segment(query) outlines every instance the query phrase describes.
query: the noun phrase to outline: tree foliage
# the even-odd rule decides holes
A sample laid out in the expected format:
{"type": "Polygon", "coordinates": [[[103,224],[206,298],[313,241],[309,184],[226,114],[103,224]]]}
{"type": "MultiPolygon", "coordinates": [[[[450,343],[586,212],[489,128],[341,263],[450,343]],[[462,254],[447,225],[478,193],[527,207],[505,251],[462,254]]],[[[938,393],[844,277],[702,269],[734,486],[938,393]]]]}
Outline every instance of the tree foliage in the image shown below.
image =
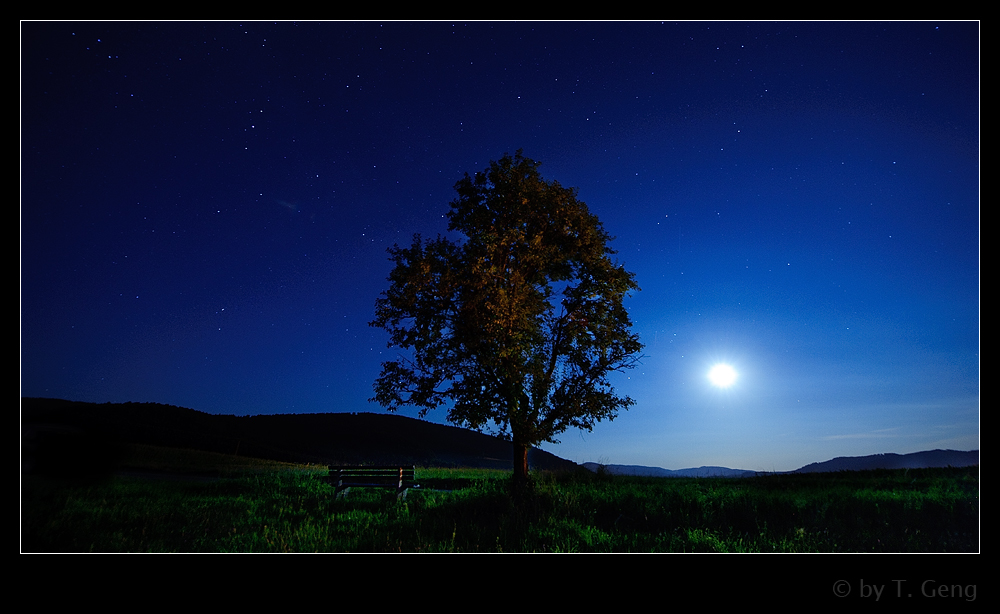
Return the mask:
{"type": "Polygon", "coordinates": [[[373,325],[390,332],[389,346],[406,350],[407,356],[385,362],[374,386],[374,399],[392,411],[409,404],[421,408],[421,413],[448,404],[450,422],[478,430],[498,430],[515,444],[515,476],[527,477],[527,447],[553,439],[568,428],[592,429],[599,420],[610,420],[634,403],[631,398],[616,396],[607,378],[609,373],[635,367],[641,346],[622,300],[638,288],[633,275],[612,259],[611,238],[572,189],[542,179],[537,170],[539,164],[518,152],[514,157],[507,155],[473,178],[467,175],[454,186],[459,196],[450,204],[449,229],[466,237],[456,242],[442,236],[426,242],[417,234],[410,248],[393,247],[388,251],[395,266],[388,279],[390,286],[377,301],[373,325]]]}

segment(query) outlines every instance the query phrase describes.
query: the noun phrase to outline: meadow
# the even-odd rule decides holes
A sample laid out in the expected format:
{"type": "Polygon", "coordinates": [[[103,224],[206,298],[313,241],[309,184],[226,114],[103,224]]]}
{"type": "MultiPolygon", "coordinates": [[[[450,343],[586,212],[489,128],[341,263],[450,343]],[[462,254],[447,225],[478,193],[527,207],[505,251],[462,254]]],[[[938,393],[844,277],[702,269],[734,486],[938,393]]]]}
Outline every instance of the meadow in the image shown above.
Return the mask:
{"type": "Polygon", "coordinates": [[[323,466],[296,465],[145,446],[136,449],[142,460],[140,470],[72,479],[30,475],[22,478],[22,552],[761,552],[974,552],[979,550],[979,467],[959,468],[774,475],[735,479],[639,478],[580,472],[534,474],[533,492],[517,507],[509,495],[510,471],[417,468],[419,487],[400,502],[389,490],[354,488],[346,498],[335,499],[323,466]]]}

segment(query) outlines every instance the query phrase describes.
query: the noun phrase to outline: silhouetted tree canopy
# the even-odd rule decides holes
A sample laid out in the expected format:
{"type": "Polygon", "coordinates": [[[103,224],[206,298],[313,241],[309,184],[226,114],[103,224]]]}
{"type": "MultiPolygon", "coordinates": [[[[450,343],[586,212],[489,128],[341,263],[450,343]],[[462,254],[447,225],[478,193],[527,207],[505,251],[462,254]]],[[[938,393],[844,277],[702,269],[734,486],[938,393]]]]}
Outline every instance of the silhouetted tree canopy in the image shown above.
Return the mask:
{"type": "Polygon", "coordinates": [[[638,288],[633,275],[612,259],[611,238],[573,189],[543,180],[536,169],[540,164],[518,153],[507,155],[473,178],[467,175],[454,186],[459,196],[451,204],[449,230],[462,233],[465,238],[456,242],[442,236],[426,242],[418,234],[409,248],[395,246],[388,251],[395,266],[388,279],[390,286],[377,301],[373,325],[390,332],[389,346],[406,350],[405,355],[384,363],[374,386],[375,400],[392,411],[409,404],[421,408],[421,413],[446,404],[450,422],[477,430],[495,430],[513,440],[515,478],[527,480],[527,448],[553,439],[570,427],[591,430],[598,421],[612,419],[635,402],[627,396],[617,396],[607,380],[609,373],[635,367],[641,347],[623,303],[625,296],[638,288]]]}

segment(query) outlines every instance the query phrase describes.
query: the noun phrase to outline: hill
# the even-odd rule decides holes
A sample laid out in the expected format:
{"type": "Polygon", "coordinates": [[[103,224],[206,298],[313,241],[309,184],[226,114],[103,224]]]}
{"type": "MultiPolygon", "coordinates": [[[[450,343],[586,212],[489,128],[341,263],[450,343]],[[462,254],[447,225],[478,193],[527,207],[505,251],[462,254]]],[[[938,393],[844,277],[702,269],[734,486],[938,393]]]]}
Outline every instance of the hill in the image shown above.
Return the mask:
{"type": "MultiPolygon", "coordinates": [[[[121,445],[132,443],[191,449],[290,462],[329,464],[408,464],[443,467],[512,468],[513,446],[503,439],[452,426],[441,425],[402,416],[367,413],[292,414],[247,416],[213,415],[191,409],[154,403],[96,404],[55,399],[23,398],[21,404],[23,464],[26,470],[47,471],[70,463],[107,466],[115,465],[121,445]]],[[[568,469],[578,467],[573,463],[536,448],[529,453],[529,464],[536,469],[568,469]]]]}

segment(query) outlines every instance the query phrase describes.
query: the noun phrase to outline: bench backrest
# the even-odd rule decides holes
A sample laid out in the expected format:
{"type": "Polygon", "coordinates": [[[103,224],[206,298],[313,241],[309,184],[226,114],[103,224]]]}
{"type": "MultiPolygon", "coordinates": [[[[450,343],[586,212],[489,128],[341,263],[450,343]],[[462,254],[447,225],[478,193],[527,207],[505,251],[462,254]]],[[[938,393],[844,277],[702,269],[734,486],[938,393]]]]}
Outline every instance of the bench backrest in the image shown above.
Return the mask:
{"type": "Polygon", "coordinates": [[[402,484],[412,484],[415,480],[415,466],[329,466],[329,474],[330,478],[345,485],[395,486],[402,484]]]}

